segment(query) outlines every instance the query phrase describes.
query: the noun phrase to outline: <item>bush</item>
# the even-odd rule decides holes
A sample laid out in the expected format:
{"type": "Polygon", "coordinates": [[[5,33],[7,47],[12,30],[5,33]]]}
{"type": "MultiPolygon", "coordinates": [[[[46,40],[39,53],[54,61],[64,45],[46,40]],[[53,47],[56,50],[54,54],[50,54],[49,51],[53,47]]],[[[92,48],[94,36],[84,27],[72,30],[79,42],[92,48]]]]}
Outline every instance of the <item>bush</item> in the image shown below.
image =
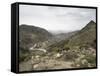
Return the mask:
{"type": "Polygon", "coordinates": [[[76,59],[77,57],[78,59],[78,56],[76,52],[71,51],[67,51],[63,56],[64,60],[68,61],[66,60],[71,61],[72,61],[76,59]]]}
{"type": "Polygon", "coordinates": [[[95,56],[91,54],[87,54],[82,58],[80,58],[74,62],[73,66],[76,67],[82,68],[87,67],[95,67],[96,65],[96,56],[95,56]],[[78,66],[77,67],[77,65],[78,65],[78,66]]]}
{"type": "Polygon", "coordinates": [[[79,47],[80,50],[87,49],[89,48],[89,45],[85,45],[85,44],[79,47]]]}
{"type": "Polygon", "coordinates": [[[23,62],[27,56],[23,54],[22,53],[19,57],[19,62],[23,62]]]}
{"type": "Polygon", "coordinates": [[[31,57],[30,56],[29,52],[24,52],[21,50],[19,50],[19,62],[22,62],[27,60],[31,57]]]}
{"type": "Polygon", "coordinates": [[[96,56],[92,55],[88,55],[84,58],[88,61],[89,64],[90,62],[91,66],[95,66],[96,64],[96,56]]]}
{"type": "Polygon", "coordinates": [[[53,50],[51,51],[55,52],[59,52],[59,48],[57,47],[55,47],[51,49],[53,50]]]}
{"type": "Polygon", "coordinates": [[[70,50],[70,47],[66,45],[64,46],[64,50],[70,50]]]}

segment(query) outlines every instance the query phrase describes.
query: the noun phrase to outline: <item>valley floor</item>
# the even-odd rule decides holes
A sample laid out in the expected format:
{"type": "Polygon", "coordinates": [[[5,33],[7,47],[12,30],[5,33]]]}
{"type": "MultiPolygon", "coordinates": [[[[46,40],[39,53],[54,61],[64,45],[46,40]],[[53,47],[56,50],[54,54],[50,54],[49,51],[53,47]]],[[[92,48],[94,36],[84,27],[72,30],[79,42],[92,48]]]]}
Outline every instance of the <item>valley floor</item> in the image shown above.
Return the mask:
{"type": "Polygon", "coordinates": [[[75,68],[72,66],[73,62],[64,61],[53,59],[46,59],[40,62],[34,63],[32,65],[32,60],[30,60],[26,62],[22,62],[19,67],[20,67],[19,70],[22,71],[30,71],[34,70],[32,71],[37,70],[47,70],[58,69],[62,69],[75,68]]]}
{"type": "Polygon", "coordinates": [[[89,52],[88,49],[87,52],[86,51],[85,49],[85,51],[82,52],[84,53],[80,52],[74,52],[70,51],[66,53],[64,53],[61,57],[59,53],[53,53],[52,55],[48,55],[48,54],[45,56],[41,56],[37,55],[35,56],[31,56],[31,58],[29,60],[21,62],[19,65],[19,71],[27,71],[42,70],[50,70],[59,69],[63,69],[78,68],[85,68],[92,67],[96,67],[96,53],[93,52],[92,54],[91,50],[90,52],[91,53],[87,53],[88,52],[89,52]]]}

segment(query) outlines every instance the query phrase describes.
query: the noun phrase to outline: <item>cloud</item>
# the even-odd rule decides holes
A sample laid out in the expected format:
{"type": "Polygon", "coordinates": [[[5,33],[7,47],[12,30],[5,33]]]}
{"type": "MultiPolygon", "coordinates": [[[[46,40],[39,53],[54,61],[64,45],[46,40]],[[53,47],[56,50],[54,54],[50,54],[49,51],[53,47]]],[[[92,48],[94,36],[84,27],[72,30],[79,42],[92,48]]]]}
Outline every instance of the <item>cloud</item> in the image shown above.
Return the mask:
{"type": "Polygon", "coordinates": [[[33,25],[44,28],[48,30],[55,30],[53,31],[57,30],[56,31],[60,30],[67,31],[71,31],[78,30],[82,28],[91,20],[97,21],[96,20],[96,11],[95,9],[81,8],[64,7],[62,7],[48,6],[44,6],[28,5],[20,5],[19,14],[20,21],[19,19],[20,25],[23,24],[33,25]]]}

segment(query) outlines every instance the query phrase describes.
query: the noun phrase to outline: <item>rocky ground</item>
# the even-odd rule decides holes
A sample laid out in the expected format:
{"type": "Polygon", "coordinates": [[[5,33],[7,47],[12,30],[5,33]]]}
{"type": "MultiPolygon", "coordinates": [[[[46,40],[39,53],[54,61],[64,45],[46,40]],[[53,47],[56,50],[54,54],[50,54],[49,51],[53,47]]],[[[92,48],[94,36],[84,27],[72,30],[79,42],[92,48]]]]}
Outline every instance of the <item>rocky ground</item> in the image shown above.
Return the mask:
{"type": "Polygon", "coordinates": [[[29,60],[22,62],[19,64],[19,71],[30,71],[34,70],[32,71],[37,70],[46,70],[59,69],[63,69],[76,68],[95,67],[96,65],[96,60],[95,62],[96,58],[95,60],[96,56],[96,52],[95,49],[90,48],[90,50],[74,51],[70,50],[62,53],[54,53],[56,52],[50,53],[42,53],[42,55],[40,55],[40,52],[35,55],[31,54],[31,56],[29,60]]]}
{"type": "Polygon", "coordinates": [[[20,65],[19,71],[20,70],[21,71],[25,71],[38,70],[45,70],[58,69],[62,69],[71,68],[75,68],[73,67],[72,67],[72,63],[74,62],[68,62],[54,59],[46,58],[41,58],[41,60],[40,61],[36,60],[38,61],[34,60],[32,60],[32,59],[25,62],[22,62],[20,65]],[[32,61],[33,61],[33,62],[32,63],[32,61]]]}

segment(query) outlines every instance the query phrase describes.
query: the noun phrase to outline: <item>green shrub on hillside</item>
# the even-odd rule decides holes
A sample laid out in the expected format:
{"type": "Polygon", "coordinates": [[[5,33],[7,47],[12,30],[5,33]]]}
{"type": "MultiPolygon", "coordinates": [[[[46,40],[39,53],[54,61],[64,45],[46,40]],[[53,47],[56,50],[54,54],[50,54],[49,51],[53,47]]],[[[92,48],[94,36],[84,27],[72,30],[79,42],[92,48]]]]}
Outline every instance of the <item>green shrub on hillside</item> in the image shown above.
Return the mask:
{"type": "Polygon", "coordinates": [[[27,61],[30,57],[29,51],[23,50],[19,50],[19,62],[27,61]]]}
{"type": "Polygon", "coordinates": [[[67,51],[64,55],[64,57],[63,55],[64,60],[68,61],[72,61],[76,59],[77,57],[78,59],[78,56],[76,52],[71,51],[67,51]]]}

